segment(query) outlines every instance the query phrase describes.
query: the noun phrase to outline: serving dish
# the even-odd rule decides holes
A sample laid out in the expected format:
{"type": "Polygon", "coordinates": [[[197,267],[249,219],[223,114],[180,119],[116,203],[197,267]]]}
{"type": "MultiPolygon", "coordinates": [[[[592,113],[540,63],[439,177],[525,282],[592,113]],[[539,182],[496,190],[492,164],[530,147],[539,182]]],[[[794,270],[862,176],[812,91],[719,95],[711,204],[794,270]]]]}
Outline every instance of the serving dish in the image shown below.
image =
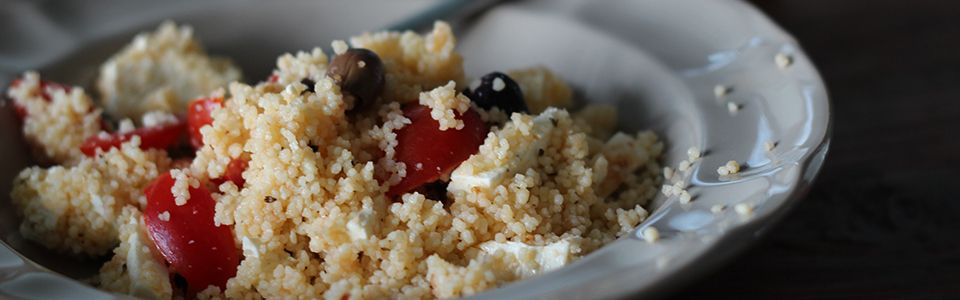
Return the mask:
{"type": "MultiPolygon", "coordinates": [[[[631,234],[562,269],[474,296],[481,299],[516,298],[602,298],[659,295],[685,283],[746,247],[802,197],[818,171],[829,145],[830,112],[825,87],[816,71],[795,40],[750,5],[739,1],[691,0],[658,1],[652,0],[591,2],[564,0],[508,2],[463,23],[458,35],[467,70],[490,70],[542,64],[553,70],[576,88],[579,99],[615,104],[624,130],[653,129],[667,141],[665,165],[674,167],[687,158],[687,149],[694,146],[704,151],[687,176],[693,201],[681,204],[677,197],[657,196],[654,213],[631,234]],[[715,170],[729,160],[739,161],[745,169],[734,176],[719,176],[715,170]],[[643,240],[648,227],[657,227],[660,237],[653,243],[643,240]]],[[[195,2],[123,2],[122,6],[101,1],[58,3],[15,2],[3,9],[13,25],[2,29],[6,40],[0,50],[0,82],[8,82],[25,69],[37,69],[57,81],[81,84],[91,82],[98,63],[122,46],[134,33],[152,27],[166,18],[193,25],[211,53],[232,57],[244,70],[247,78],[264,78],[278,53],[308,48],[361,31],[387,27],[434,5],[437,1],[356,1],[263,3],[215,1],[195,2]]],[[[119,298],[71,279],[92,275],[98,263],[80,263],[43,250],[19,237],[16,218],[6,196],[0,198],[0,296],[28,299],[119,298]]],[[[6,162],[0,168],[0,194],[8,196],[12,179],[20,169],[30,164],[11,115],[0,116],[0,153],[6,162]]]]}

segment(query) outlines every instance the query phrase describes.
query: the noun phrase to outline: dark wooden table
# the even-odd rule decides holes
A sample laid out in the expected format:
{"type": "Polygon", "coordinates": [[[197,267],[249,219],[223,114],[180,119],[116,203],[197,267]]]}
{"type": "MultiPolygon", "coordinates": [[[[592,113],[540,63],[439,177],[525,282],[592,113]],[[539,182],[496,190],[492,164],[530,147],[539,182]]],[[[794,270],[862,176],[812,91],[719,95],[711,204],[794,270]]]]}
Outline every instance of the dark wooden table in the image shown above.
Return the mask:
{"type": "Polygon", "coordinates": [[[754,2],[787,30],[793,33],[821,71],[828,87],[834,115],[833,142],[825,164],[809,195],[760,242],[722,267],[676,292],[676,299],[734,298],[739,299],[804,299],[837,298],[898,299],[960,299],[960,1],[948,0],[903,1],[899,0],[848,1],[840,0],[759,0],[754,2]]]}

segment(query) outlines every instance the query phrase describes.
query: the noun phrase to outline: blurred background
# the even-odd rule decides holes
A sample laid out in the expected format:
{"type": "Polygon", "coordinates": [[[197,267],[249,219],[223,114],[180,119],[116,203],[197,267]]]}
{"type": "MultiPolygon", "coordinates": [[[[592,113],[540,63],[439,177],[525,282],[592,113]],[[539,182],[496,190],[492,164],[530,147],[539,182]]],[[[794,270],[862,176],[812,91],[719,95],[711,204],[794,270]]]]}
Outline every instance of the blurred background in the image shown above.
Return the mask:
{"type": "Polygon", "coordinates": [[[746,299],[772,299],[859,298],[878,299],[943,299],[960,297],[960,197],[955,189],[960,181],[960,10],[960,1],[910,1],[754,0],[755,4],[798,39],[825,79],[832,103],[834,126],[832,144],[825,164],[810,192],[785,219],[767,233],[763,240],[717,271],[680,290],[675,299],[729,298],[746,299]]]}

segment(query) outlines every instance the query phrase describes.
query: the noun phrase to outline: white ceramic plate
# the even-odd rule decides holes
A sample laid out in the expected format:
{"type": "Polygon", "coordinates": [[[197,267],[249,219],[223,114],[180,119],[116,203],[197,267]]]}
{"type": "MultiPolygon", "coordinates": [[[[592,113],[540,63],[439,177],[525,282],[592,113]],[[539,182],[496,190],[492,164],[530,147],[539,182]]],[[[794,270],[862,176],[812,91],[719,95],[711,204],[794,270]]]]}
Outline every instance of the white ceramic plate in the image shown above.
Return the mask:
{"type": "MultiPolygon", "coordinates": [[[[479,299],[528,298],[606,298],[661,294],[713,267],[747,245],[789,209],[807,189],[819,169],[828,147],[830,115],[825,87],[813,66],[794,40],[754,8],[740,1],[706,0],[630,0],[564,1],[522,1],[498,6],[458,30],[468,75],[474,77],[486,72],[540,64],[548,66],[573,85],[583,99],[617,104],[622,128],[632,131],[651,127],[668,142],[664,165],[675,166],[686,157],[686,149],[695,145],[706,152],[687,178],[694,201],[681,205],[677,199],[658,196],[652,216],[633,233],[560,270],[474,296],[479,299]],[[739,176],[720,178],[715,170],[730,159],[745,165],[739,176]],[[659,229],[661,239],[653,244],[643,241],[638,233],[650,225],[659,229]],[[730,86],[733,92],[719,100],[714,93],[716,85],[730,86]],[[742,203],[753,208],[752,214],[740,215],[732,208],[742,203]],[[765,151],[765,142],[777,143],[772,152],[765,151]],[[789,59],[789,65],[777,64],[776,56],[789,59]],[[740,109],[733,113],[727,110],[730,101],[740,109]],[[727,207],[720,213],[710,211],[714,206],[727,207]]],[[[89,84],[97,65],[128,41],[135,32],[148,29],[167,18],[191,24],[211,52],[235,58],[250,78],[264,78],[279,53],[309,48],[362,31],[383,28],[434,4],[430,1],[358,1],[260,3],[256,2],[121,2],[82,1],[58,3],[15,2],[0,9],[11,25],[0,28],[0,82],[7,82],[25,69],[41,69],[44,75],[66,83],[89,84]]],[[[96,271],[96,263],[78,263],[52,254],[18,237],[15,217],[5,197],[0,200],[0,232],[5,242],[0,249],[0,296],[27,299],[115,298],[64,276],[46,270],[42,265],[66,275],[82,278],[96,271]]],[[[8,195],[13,176],[29,163],[10,118],[0,116],[0,155],[5,161],[0,170],[0,195],[8,195]]]]}

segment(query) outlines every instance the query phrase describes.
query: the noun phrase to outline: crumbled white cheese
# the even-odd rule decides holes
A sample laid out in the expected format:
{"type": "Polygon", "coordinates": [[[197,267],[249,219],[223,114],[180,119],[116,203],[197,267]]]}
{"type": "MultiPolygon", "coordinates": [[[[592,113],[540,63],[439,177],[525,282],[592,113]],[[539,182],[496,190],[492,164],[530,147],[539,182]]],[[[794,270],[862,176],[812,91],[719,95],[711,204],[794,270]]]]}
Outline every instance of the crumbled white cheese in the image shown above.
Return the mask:
{"type": "Polygon", "coordinates": [[[351,239],[355,241],[364,240],[368,239],[375,234],[373,226],[379,222],[375,218],[372,208],[364,208],[355,216],[348,221],[346,225],[348,233],[351,239]]]}
{"type": "Polygon", "coordinates": [[[135,128],[133,121],[128,118],[124,118],[126,119],[121,120],[118,124],[117,132],[121,134],[125,134],[133,131],[135,128]]]}
{"type": "MultiPolygon", "coordinates": [[[[140,239],[139,234],[131,234],[126,241],[128,245],[126,257],[126,267],[129,273],[129,278],[141,278],[141,265],[143,264],[139,251],[144,246],[140,239]]],[[[137,220],[131,218],[130,223],[136,223],[137,220]]],[[[133,281],[131,284],[135,284],[133,281]]]]}
{"type": "Polygon", "coordinates": [[[573,256],[572,254],[575,247],[570,240],[561,240],[542,246],[535,246],[520,242],[505,242],[489,241],[479,245],[480,249],[483,253],[492,254],[498,251],[502,251],[514,256],[517,260],[518,264],[518,271],[523,278],[526,278],[541,273],[559,268],[565,265],[571,261],[573,256]]]}
{"type": "MultiPolygon", "coordinates": [[[[90,192],[90,201],[93,207],[95,212],[102,217],[109,220],[112,215],[108,210],[104,203],[104,199],[101,196],[94,192],[90,192]]],[[[108,195],[103,195],[106,197],[112,198],[112,196],[108,195]]]]}
{"type": "MultiPolygon", "coordinates": [[[[259,257],[260,255],[259,249],[259,245],[255,242],[246,236],[243,236],[241,239],[242,250],[245,257],[259,257]]],[[[188,244],[192,244],[195,242],[191,239],[188,244]]]]}
{"type": "Polygon", "coordinates": [[[228,60],[207,55],[193,34],[193,30],[187,26],[178,26],[171,22],[165,22],[155,32],[139,34],[132,43],[101,65],[96,87],[100,95],[100,103],[105,113],[118,118],[129,118],[139,121],[144,113],[157,110],[183,114],[190,101],[241,78],[241,71],[228,60]]]}
{"type": "Polygon", "coordinates": [[[169,281],[156,279],[161,278],[168,278],[168,271],[162,260],[154,252],[155,246],[147,234],[145,225],[138,209],[132,206],[127,206],[118,219],[120,244],[114,251],[114,257],[104,265],[101,275],[104,282],[104,288],[114,292],[121,292],[138,298],[149,299],[169,299],[171,291],[169,281]]]}
{"type": "Polygon", "coordinates": [[[174,114],[166,112],[160,111],[151,111],[146,113],[142,117],[141,123],[145,127],[152,127],[164,125],[169,124],[174,124],[180,121],[178,119],[174,114]]]}

